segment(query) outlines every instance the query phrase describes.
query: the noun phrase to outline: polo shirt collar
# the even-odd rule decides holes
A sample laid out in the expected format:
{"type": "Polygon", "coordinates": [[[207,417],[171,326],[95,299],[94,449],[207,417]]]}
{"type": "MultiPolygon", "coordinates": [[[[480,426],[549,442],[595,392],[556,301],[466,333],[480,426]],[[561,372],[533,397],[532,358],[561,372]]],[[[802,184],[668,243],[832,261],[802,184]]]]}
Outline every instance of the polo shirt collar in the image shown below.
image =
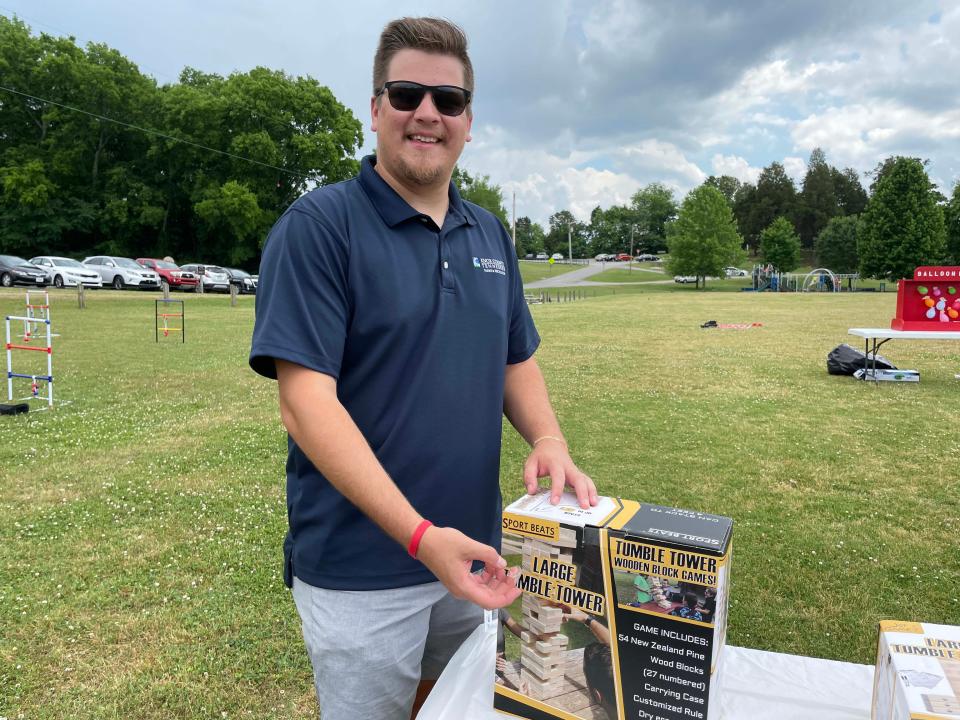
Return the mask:
{"type": "MultiPolygon", "coordinates": [[[[360,185],[387,226],[393,227],[412,218],[419,218],[422,214],[407,203],[375,170],[376,159],[374,155],[369,155],[362,158],[359,179],[360,185]]],[[[466,225],[476,225],[477,221],[472,211],[466,206],[452,180],[449,186],[449,203],[448,216],[452,213],[459,216],[466,225]]]]}

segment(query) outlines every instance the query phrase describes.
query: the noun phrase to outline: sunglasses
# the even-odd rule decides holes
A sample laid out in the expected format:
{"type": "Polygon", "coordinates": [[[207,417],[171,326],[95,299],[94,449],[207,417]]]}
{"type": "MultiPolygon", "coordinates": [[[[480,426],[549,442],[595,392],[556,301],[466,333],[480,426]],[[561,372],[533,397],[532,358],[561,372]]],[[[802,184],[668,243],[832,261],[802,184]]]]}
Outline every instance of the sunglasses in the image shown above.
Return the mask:
{"type": "Polygon", "coordinates": [[[447,85],[431,86],[409,81],[390,81],[385,83],[382,89],[377,92],[376,96],[386,93],[392,107],[399,111],[412,111],[418,108],[427,92],[431,94],[435,106],[438,112],[444,115],[453,117],[461,115],[469,104],[472,92],[457,86],[447,85]]]}

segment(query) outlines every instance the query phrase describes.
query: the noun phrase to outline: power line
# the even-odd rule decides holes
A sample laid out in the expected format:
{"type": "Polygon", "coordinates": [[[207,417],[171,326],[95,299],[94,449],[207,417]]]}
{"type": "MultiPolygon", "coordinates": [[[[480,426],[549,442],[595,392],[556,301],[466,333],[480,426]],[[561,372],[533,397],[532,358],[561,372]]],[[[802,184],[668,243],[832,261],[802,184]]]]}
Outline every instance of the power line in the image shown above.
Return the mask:
{"type": "Polygon", "coordinates": [[[109,122],[173,141],[182,143],[211,152],[271,169],[297,177],[307,179],[315,179],[314,177],[300,172],[293,171],[249,158],[238,155],[154,130],[118,120],[27,93],[0,85],[0,90],[83,114],[100,120],[109,122]]]}

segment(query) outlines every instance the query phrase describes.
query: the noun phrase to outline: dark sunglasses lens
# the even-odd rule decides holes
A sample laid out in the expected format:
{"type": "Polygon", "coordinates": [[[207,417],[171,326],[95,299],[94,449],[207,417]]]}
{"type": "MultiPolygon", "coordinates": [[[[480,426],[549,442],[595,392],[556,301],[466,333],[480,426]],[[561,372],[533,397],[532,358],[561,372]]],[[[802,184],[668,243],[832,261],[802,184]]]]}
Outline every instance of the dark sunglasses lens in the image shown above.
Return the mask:
{"type": "Polygon", "coordinates": [[[396,110],[403,111],[410,111],[416,109],[421,103],[426,92],[425,88],[415,85],[409,84],[395,83],[388,88],[388,96],[391,104],[396,110]]]}
{"type": "Polygon", "coordinates": [[[450,116],[457,116],[464,112],[467,103],[465,93],[459,88],[437,88],[432,91],[433,99],[438,111],[442,114],[450,116]]]}

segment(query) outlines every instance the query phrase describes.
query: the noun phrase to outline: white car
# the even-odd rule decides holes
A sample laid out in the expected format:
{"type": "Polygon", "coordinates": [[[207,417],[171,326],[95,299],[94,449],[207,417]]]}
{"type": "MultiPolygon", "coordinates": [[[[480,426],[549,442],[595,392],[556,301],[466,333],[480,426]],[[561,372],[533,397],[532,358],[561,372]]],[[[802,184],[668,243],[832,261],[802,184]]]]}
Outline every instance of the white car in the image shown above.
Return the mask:
{"type": "Polygon", "coordinates": [[[733,267],[724,267],[724,273],[727,278],[736,277],[745,277],[749,276],[748,271],[739,268],[733,267]]]}
{"type": "Polygon", "coordinates": [[[690,276],[678,275],[673,278],[675,283],[685,284],[690,283],[697,283],[697,276],[690,276]]]}
{"type": "Polygon", "coordinates": [[[85,287],[98,288],[102,287],[102,281],[99,273],[75,260],[68,258],[56,256],[38,256],[31,259],[30,263],[41,267],[47,275],[47,282],[58,288],[69,287],[75,287],[81,284],[85,287]]]}
{"type": "Polygon", "coordinates": [[[227,273],[217,266],[213,265],[193,264],[181,265],[181,269],[187,271],[194,273],[201,278],[203,285],[203,292],[229,292],[230,284],[230,277],[227,273]]]}
{"type": "Polygon", "coordinates": [[[565,259],[564,258],[563,254],[559,253],[554,253],[551,257],[551,259],[555,261],[561,260],[565,259]]]}
{"type": "Polygon", "coordinates": [[[537,253],[535,260],[548,260],[549,258],[547,254],[543,252],[537,253]]]}
{"type": "Polygon", "coordinates": [[[129,258],[113,256],[92,256],[84,259],[83,264],[100,275],[102,282],[118,290],[128,288],[160,289],[160,277],[156,272],[142,266],[129,258]]]}

